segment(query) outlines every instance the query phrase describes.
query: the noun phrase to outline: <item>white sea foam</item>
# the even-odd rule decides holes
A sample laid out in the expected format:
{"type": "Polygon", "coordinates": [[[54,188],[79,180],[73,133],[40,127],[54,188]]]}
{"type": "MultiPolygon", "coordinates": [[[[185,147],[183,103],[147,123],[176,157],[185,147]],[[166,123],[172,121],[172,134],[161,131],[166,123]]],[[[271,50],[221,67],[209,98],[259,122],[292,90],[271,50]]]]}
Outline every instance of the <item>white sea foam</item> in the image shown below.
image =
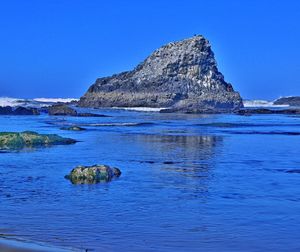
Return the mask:
{"type": "Polygon", "coordinates": [[[58,102],[62,103],[66,103],[74,101],[78,101],[80,99],[74,98],[34,98],[33,100],[38,102],[49,103],[58,103],[58,102]]]}
{"type": "Polygon", "coordinates": [[[288,107],[288,105],[274,105],[274,103],[270,101],[262,100],[245,100],[243,101],[244,107],[248,108],[257,107],[288,107]]]}
{"type": "Polygon", "coordinates": [[[10,106],[14,107],[15,106],[21,106],[20,104],[26,103],[24,99],[20,99],[8,97],[0,97],[0,106],[10,106]]]}

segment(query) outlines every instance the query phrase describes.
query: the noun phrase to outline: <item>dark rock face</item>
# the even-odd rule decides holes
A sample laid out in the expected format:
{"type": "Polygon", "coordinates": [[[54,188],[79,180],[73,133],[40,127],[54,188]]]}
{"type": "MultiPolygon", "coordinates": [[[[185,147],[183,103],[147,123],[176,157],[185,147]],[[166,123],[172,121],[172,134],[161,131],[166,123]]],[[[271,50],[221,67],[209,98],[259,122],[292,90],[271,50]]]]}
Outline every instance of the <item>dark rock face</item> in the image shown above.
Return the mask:
{"type": "Polygon", "coordinates": [[[120,177],[121,173],[120,169],[113,167],[112,167],[105,165],[94,165],[92,166],[79,166],[73,169],[70,173],[70,174],[65,176],[65,178],[70,180],[73,184],[94,184],[104,182],[108,182],[115,178],[120,177]]]}
{"type": "Polygon", "coordinates": [[[0,115],[38,115],[40,114],[38,110],[35,108],[19,107],[15,108],[8,106],[4,107],[0,107],[0,115]]]}
{"type": "Polygon", "coordinates": [[[76,143],[76,141],[72,139],[68,138],[64,138],[54,134],[39,134],[35,132],[27,131],[25,131],[20,133],[16,132],[0,132],[0,149],[17,150],[25,148],[39,147],[43,146],[58,145],[71,144],[76,143]]]}
{"type": "Polygon", "coordinates": [[[81,98],[78,104],[83,107],[140,107],[171,108],[170,111],[201,112],[205,110],[220,111],[231,111],[239,108],[243,106],[239,93],[235,92],[231,84],[225,82],[224,77],[218,70],[213,51],[212,51],[209,43],[203,36],[196,36],[177,42],[168,44],[158,49],[143,62],[137,66],[134,70],[114,75],[110,77],[99,78],[88,90],[86,94],[81,98]]]}
{"type": "Polygon", "coordinates": [[[283,105],[296,106],[300,106],[300,96],[295,96],[293,97],[283,97],[276,100],[274,102],[275,105],[283,105]]]}

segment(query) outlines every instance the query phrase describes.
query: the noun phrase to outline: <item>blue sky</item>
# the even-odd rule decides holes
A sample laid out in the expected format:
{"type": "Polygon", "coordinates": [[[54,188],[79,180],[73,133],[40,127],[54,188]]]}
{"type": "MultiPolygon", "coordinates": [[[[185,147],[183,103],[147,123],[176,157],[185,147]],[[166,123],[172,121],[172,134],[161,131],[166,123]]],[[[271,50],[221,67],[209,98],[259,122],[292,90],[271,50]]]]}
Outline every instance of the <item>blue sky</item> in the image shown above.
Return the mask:
{"type": "Polygon", "coordinates": [[[285,95],[300,95],[300,1],[294,0],[277,1],[273,0],[222,0],[216,1],[188,0],[182,1],[154,0],[150,1],[120,0],[101,1],[97,0],[8,0],[0,2],[0,96],[8,96],[28,98],[37,97],[80,97],[94,81],[98,77],[105,76],[131,69],[157,48],[163,44],[192,36],[196,34],[202,34],[211,42],[220,70],[225,77],[244,98],[272,99],[285,95]]]}

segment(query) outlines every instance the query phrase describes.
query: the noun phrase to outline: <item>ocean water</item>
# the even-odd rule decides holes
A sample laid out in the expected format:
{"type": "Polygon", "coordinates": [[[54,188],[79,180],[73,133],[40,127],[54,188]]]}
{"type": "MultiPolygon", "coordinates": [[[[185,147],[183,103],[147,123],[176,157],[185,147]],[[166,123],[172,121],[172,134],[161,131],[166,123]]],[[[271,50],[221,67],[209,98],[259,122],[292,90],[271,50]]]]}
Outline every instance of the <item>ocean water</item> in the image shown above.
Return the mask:
{"type": "Polygon", "coordinates": [[[259,115],[255,116],[167,114],[117,110],[102,110],[98,113],[111,116],[100,118],[51,117],[46,115],[36,116],[0,116],[0,131],[15,131],[32,130],[41,133],[54,133],[78,140],[77,144],[0,153],[0,232],[19,238],[77,249],[81,251],[164,251],[300,251],[300,117],[284,115],[259,115]],[[122,171],[121,177],[107,184],[85,185],[73,185],[63,177],[78,165],[92,165],[97,163],[118,166],[122,171]],[[88,129],[80,132],[62,131],[61,127],[76,124],[88,129]]]}

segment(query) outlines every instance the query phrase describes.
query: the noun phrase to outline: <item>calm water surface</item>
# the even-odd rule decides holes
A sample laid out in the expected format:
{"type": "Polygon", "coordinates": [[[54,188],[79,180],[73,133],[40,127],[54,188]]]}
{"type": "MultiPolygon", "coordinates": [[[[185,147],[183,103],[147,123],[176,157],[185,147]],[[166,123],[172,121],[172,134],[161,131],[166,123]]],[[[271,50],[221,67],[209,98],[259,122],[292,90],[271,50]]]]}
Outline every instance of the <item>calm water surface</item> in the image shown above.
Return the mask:
{"type": "Polygon", "coordinates": [[[300,251],[300,117],[273,115],[264,115],[247,117],[231,115],[190,115],[147,113],[112,110],[100,111],[112,117],[101,118],[84,118],[37,116],[0,116],[0,131],[15,131],[32,130],[41,133],[54,133],[81,141],[73,145],[24,150],[19,152],[0,153],[0,233],[7,233],[30,240],[45,242],[50,244],[94,251],[267,251],[300,251]],[[91,165],[97,163],[120,167],[123,173],[119,179],[107,184],[85,185],[73,185],[63,177],[78,165],[91,165]],[[89,130],[79,132],[62,131],[61,127],[72,124],[81,125],[89,130]]]}

